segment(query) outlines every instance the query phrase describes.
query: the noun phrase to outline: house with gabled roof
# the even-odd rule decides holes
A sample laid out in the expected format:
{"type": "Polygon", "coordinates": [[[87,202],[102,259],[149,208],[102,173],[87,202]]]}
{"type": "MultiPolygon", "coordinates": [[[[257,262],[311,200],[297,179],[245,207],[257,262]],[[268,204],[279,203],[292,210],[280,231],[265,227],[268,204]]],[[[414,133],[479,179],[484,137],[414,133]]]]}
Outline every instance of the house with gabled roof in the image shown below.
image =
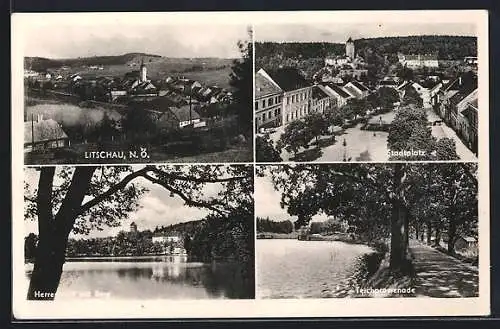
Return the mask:
{"type": "Polygon", "coordinates": [[[327,83],[329,84],[324,85],[326,89],[327,90],[335,97],[337,106],[340,108],[347,104],[347,100],[354,98],[354,97],[341,87],[337,85],[332,83],[327,83]]]}
{"type": "Polygon", "coordinates": [[[42,150],[63,148],[69,146],[70,144],[69,138],[62,128],[59,123],[52,119],[43,119],[43,115],[39,114],[36,120],[26,121],[24,123],[24,152],[30,152],[34,150],[42,150]]]}
{"type": "Polygon", "coordinates": [[[355,80],[352,80],[343,86],[343,89],[349,93],[349,94],[355,98],[360,99],[367,97],[370,91],[370,89],[364,85],[362,83],[355,80]]]}
{"type": "Polygon", "coordinates": [[[255,75],[254,93],[255,97],[254,107],[255,115],[255,123],[256,131],[258,131],[262,128],[276,127],[281,126],[283,122],[282,113],[282,100],[284,91],[279,86],[262,68],[255,75]]]}
{"type": "Polygon", "coordinates": [[[311,112],[324,113],[332,109],[336,106],[336,100],[335,96],[322,85],[315,85],[312,87],[311,106],[311,112]]]}
{"type": "Polygon", "coordinates": [[[310,110],[309,103],[312,92],[312,85],[297,68],[288,67],[270,71],[259,70],[264,77],[283,90],[282,103],[282,123],[285,125],[292,121],[299,119],[307,115],[310,110]]]}

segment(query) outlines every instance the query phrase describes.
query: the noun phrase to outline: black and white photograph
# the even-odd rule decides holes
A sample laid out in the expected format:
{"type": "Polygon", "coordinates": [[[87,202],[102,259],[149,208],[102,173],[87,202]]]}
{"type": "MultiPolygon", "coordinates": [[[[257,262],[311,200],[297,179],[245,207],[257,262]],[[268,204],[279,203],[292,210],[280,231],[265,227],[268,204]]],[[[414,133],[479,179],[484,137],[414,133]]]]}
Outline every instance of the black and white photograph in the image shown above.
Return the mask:
{"type": "Polygon", "coordinates": [[[473,163],[431,163],[347,164],[327,164],[268,165],[257,167],[255,208],[257,239],[256,244],[257,298],[351,298],[414,297],[455,298],[479,297],[478,257],[479,253],[477,165],[473,163]]]}
{"type": "Polygon", "coordinates": [[[25,220],[24,254],[25,262],[24,291],[28,300],[64,301],[101,300],[109,301],[126,300],[189,300],[212,299],[254,299],[254,245],[253,166],[191,165],[135,165],[131,166],[50,166],[25,168],[24,204],[25,220]]]}
{"type": "Polygon", "coordinates": [[[24,155],[26,164],[122,163],[187,162],[217,163],[230,162],[249,162],[253,160],[252,66],[253,58],[251,27],[242,23],[234,24],[200,21],[187,15],[184,21],[171,21],[172,12],[156,15],[143,14],[132,19],[113,13],[92,17],[70,14],[52,15],[46,19],[41,14],[23,25],[24,91],[24,109],[14,109],[24,112],[24,155]]]}
{"type": "Polygon", "coordinates": [[[437,23],[433,22],[407,23],[399,22],[367,22],[363,21],[299,24],[255,24],[255,100],[256,161],[261,162],[371,162],[426,160],[478,160],[478,64],[477,27],[474,23],[437,23]]]}

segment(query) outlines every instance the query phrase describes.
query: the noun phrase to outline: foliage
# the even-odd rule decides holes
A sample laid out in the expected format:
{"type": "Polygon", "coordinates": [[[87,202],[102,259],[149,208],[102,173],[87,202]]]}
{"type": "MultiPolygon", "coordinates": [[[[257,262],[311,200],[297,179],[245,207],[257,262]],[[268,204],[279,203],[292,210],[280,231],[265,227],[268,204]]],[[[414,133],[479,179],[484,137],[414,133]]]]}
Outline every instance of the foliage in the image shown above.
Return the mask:
{"type": "Polygon", "coordinates": [[[282,160],[280,153],[274,146],[268,135],[262,136],[257,136],[255,140],[256,154],[256,160],[259,162],[281,162],[282,160]]]}
{"type": "Polygon", "coordinates": [[[262,232],[271,233],[281,233],[288,234],[292,232],[293,230],[293,224],[290,220],[282,221],[273,221],[269,219],[269,217],[265,218],[257,217],[257,233],[264,233],[262,232]]]}
{"type": "Polygon", "coordinates": [[[318,142],[320,137],[328,132],[328,127],[329,127],[328,123],[325,119],[324,115],[320,113],[309,113],[304,119],[306,125],[308,130],[309,130],[310,135],[316,138],[316,142],[318,142]]]}
{"type": "Polygon", "coordinates": [[[308,148],[310,140],[314,137],[306,123],[302,120],[296,120],[291,122],[285,127],[285,131],[281,136],[278,142],[278,147],[280,150],[283,146],[288,152],[293,152],[295,156],[300,148],[308,148]]]}
{"type": "Polygon", "coordinates": [[[422,99],[416,90],[413,86],[408,86],[404,91],[404,95],[401,103],[403,106],[412,104],[415,106],[420,108],[423,107],[423,101],[422,99]]]}
{"type": "Polygon", "coordinates": [[[230,75],[230,86],[234,88],[233,97],[235,101],[233,108],[234,113],[238,115],[238,119],[241,126],[244,131],[250,130],[252,126],[253,116],[253,112],[251,104],[253,104],[253,56],[252,29],[249,27],[248,32],[249,36],[248,40],[238,42],[238,45],[242,58],[238,59],[233,62],[232,71],[230,75]]]}

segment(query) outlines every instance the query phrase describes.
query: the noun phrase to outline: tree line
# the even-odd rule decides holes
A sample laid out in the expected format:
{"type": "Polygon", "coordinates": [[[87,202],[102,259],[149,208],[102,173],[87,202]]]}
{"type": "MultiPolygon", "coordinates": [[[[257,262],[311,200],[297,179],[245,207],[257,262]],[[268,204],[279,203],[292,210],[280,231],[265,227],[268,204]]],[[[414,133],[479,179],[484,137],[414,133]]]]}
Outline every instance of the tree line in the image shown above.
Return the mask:
{"type": "Polygon", "coordinates": [[[282,221],[273,221],[269,219],[269,217],[264,218],[260,217],[257,217],[257,233],[279,233],[288,234],[293,232],[293,225],[292,221],[288,220],[282,221]]]}
{"type": "MultiPolygon", "coordinates": [[[[354,40],[356,52],[363,54],[365,50],[370,49],[381,55],[397,54],[399,52],[407,54],[420,54],[437,53],[439,59],[447,60],[456,59],[462,59],[467,56],[477,56],[477,38],[465,36],[448,36],[427,35],[423,36],[388,37],[372,38],[365,38],[354,40]]],[[[255,42],[256,57],[277,57],[302,59],[321,58],[334,55],[345,55],[345,43],[311,42],[255,42]]]]}

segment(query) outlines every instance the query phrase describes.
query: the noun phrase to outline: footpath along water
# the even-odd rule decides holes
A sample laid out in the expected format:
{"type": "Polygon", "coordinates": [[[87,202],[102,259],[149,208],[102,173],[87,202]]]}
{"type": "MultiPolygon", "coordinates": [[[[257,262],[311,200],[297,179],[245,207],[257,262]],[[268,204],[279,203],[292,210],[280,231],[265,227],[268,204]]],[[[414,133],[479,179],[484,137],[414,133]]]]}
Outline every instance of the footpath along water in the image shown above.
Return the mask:
{"type": "Polygon", "coordinates": [[[256,241],[257,297],[262,298],[313,298],[330,297],[334,295],[336,291],[343,289],[348,280],[354,273],[358,267],[362,256],[374,250],[365,245],[350,244],[338,241],[301,241],[293,239],[265,239],[256,241]]]}

